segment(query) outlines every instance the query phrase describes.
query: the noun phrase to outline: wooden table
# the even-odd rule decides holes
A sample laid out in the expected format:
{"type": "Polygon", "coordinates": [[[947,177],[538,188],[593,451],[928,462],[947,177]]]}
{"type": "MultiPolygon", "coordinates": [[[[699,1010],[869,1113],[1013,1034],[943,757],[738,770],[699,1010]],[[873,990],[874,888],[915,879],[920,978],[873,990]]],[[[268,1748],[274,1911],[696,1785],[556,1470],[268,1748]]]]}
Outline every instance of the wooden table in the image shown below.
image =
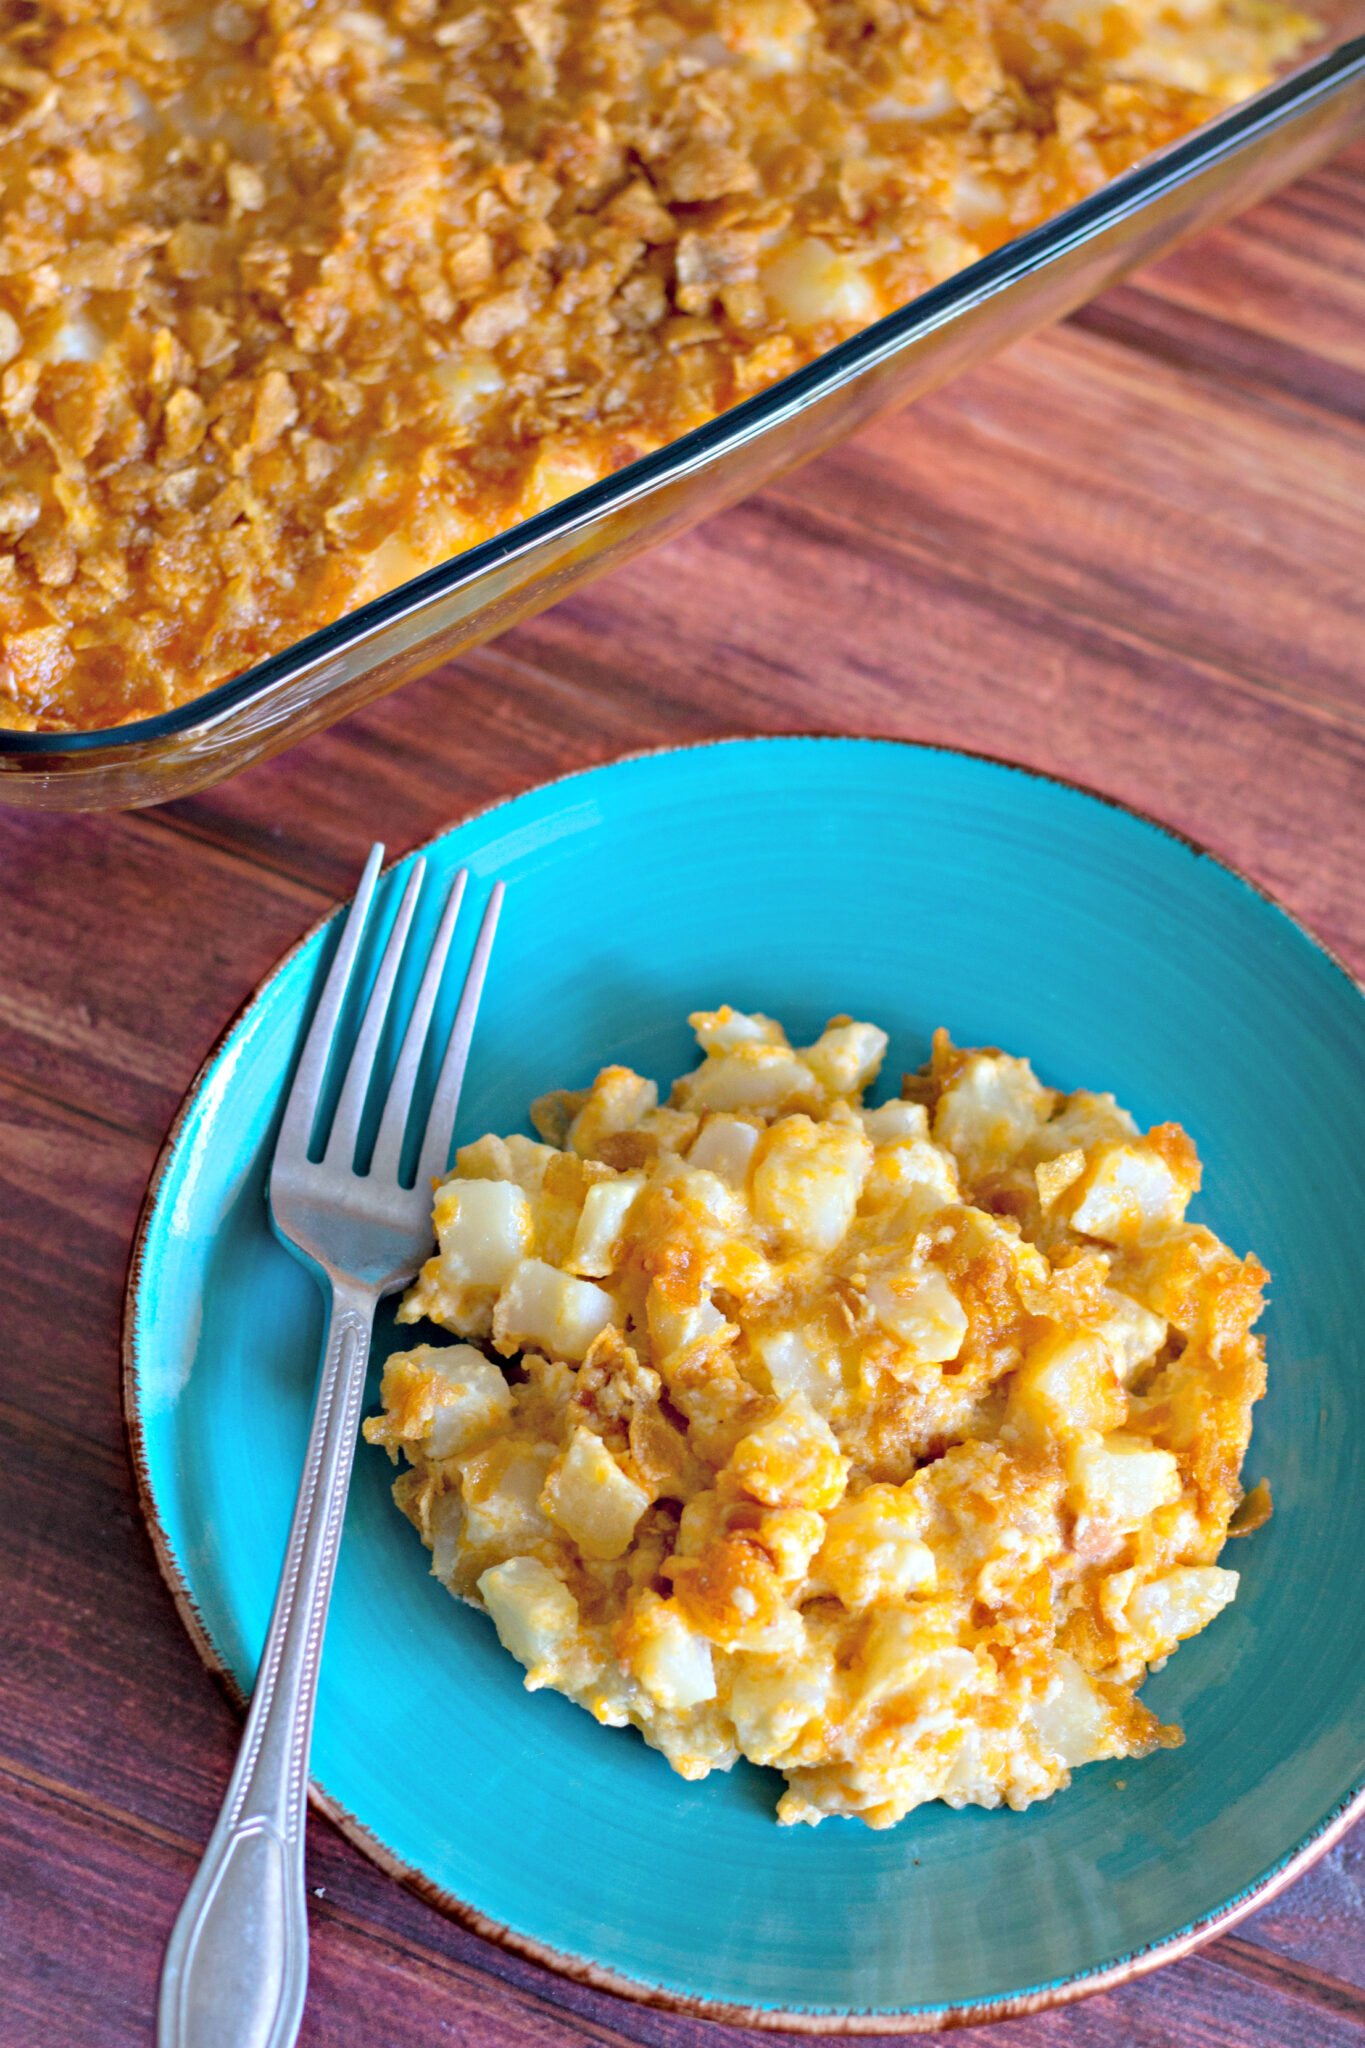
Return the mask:
{"type": "MultiPolygon", "coordinates": [[[[1365,147],[1233,226],[1208,237],[1070,321],[470,658],[225,787],[156,812],[99,818],[0,816],[0,1303],[0,1931],[1,2048],[113,2048],[147,2040],[161,1948],[225,1782],[238,1723],[184,1637],[138,1517],[119,1417],[118,1343],[122,1279],[141,1193],[165,1129],[201,1057],[253,981],[353,880],[360,849],[377,835],[396,853],[490,798],[634,747],[729,732],[830,729],[915,736],[1009,755],[1134,801],[1231,857],[1299,914],[1359,972],[1365,958],[1365,147]]],[[[723,2032],[570,1986],[460,1930],[371,1867],[322,1820],[312,1822],[313,1978],[304,2041],[359,2048],[721,2042],[723,2032]]],[[[1014,2044],[1282,2044],[1313,2048],[1365,2042],[1365,1828],[1290,1890],[1201,1954],[1124,1990],[1003,2029],[1014,2044]]]]}

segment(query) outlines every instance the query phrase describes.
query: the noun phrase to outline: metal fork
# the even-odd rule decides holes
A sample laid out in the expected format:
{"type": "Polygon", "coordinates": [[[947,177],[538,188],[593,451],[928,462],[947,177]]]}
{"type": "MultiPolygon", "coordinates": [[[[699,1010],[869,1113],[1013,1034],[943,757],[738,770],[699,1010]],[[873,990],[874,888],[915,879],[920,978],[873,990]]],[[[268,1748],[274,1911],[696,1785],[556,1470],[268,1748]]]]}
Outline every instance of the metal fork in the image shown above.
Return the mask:
{"type": "Polygon", "coordinates": [[[330,1318],[310,1437],[276,1599],[236,1765],[212,1836],[172,1932],[163,1968],[158,2013],[158,2048],[288,2048],[296,2039],[305,2000],[308,1948],[303,1849],[309,1750],[323,1635],[334,1576],[377,1301],[413,1277],[431,1242],[431,1182],[446,1169],[468,1051],[503,894],[495,884],[485,911],[435,1086],[413,1187],[399,1185],[400,1167],[417,1079],[468,874],[462,869],[451,887],[401,1045],[367,1174],[354,1171],[357,1142],[393,989],[402,964],[425,867],[415,861],[389,935],[343,1081],[322,1160],[309,1161],[310,1140],[384,855],[372,847],[304,1046],[277,1140],[268,1189],[276,1234],[319,1274],[330,1295],[330,1318]]]}

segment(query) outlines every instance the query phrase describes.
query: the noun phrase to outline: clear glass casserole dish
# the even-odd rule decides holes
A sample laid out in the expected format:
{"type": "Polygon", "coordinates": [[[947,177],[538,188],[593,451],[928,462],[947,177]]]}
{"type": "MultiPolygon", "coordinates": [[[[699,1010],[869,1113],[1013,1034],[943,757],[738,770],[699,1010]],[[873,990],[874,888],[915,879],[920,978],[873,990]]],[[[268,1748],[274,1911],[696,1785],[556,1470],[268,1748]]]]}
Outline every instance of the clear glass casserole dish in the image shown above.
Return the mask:
{"type": "Polygon", "coordinates": [[[740,498],[884,411],[924,394],[1023,335],[1068,313],[1140,264],[1301,175],[1365,128],[1365,35],[1346,36],[1364,15],[1356,0],[1353,19],[1326,53],[1042,226],[1005,245],[768,389],[599,483],[444,563],[172,711],[109,729],[76,733],[0,732],[0,801],[39,808],[77,810],[154,804],[187,794],[274,752],[555,601],[577,584],[740,498]]]}

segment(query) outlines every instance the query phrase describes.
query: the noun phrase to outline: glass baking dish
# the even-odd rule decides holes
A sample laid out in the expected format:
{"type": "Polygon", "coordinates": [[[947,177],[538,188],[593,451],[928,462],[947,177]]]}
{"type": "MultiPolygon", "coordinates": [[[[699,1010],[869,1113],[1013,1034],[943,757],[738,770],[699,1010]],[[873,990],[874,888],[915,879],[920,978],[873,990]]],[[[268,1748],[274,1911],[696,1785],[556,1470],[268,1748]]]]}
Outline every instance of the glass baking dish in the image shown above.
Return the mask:
{"type": "Polygon", "coordinates": [[[1365,0],[1350,0],[1355,14],[1326,53],[1047,223],[1014,240],[750,400],[503,534],[460,554],[171,712],[105,730],[64,735],[0,730],[0,801],[40,808],[78,810],[155,804],[199,789],[291,743],[555,601],[575,585],[740,498],[882,412],[924,394],[1023,335],[1067,313],[1148,259],[1299,176],[1365,128],[1365,33],[1365,0]]]}

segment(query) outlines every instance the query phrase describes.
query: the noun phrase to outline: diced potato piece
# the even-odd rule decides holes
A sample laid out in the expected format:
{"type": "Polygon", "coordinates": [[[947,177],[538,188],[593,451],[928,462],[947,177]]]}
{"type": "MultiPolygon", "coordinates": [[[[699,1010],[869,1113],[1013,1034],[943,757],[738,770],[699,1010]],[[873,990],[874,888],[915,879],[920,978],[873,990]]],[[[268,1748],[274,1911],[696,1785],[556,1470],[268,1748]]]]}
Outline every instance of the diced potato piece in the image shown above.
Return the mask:
{"type": "Polygon", "coordinates": [[[752,1308],[763,1298],[770,1296],[778,1282],[774,1258],[754,1242],[755,1233],[745,1231],[721,1237],[708,1246],[708,1285],[715,1291],[724,1291],[752,1308]]]}
{"type": "Polygon", "coordinates": [[[1130,1566],[1110,1573],[1100,1581],[1098,1589],[1098,1605],[1102,1617],[1116,1633],[1125,1634],[1130,1628],[1126,1610],[1128,1600],[1138,1582],[1139,1573],[1136,1567],[1130,1566]]]}
{"type": "Polygon", "coordinates": [[[1178,1641],[1198,1633],[1235,1598],[1239,1583],[1239,1573],[1212,1565],[1178,1567],[1156,1579],[1135,1587],[1128,1595],[1125,1606],[1126,1621],[1140,1640],[1147,1661],[1167,1653],[1178,1641]]]}
{"type": "Polygon", "coordinates": [[[439,557],[416,545],[411,537],[392,533],[369,555],[363,572],[352,592],[353,601],[364,602],[393,590],[422,573],[439,557]]]}
{"type": "Polygon", "coordinates": [[[646,1300],[646,1315],[651,1344],[656,1361],[663,1360],[688,1346],[713,1335],[725,1327],[725,1320],[708,1297],[693,1306],[682,1309],[676,1308],[657,1285],[652,1284],[646,1300]]]}
{"type": "Polygon", "coordinates": [[[751,1350],[763,1368],[772,1392],[781,1399],[799,1392],[815,1407],[825,1413],[839,1390],[842,1376],[839,1359],[800,1328],[767,1332],[750,1339],[751,1350]]]}
{"type": "Polygon", "coordinates": [[[579,1626],[579,1611],[573,1593],[543,1562],[533,1557],[519,1555],[486,1570],[478,1580],[478,1590],[490,1614],[503,1647],[526,1668],[526,1688],[531,1691],[555,1682],[565,1660],[574,1648],[579,1626]]]}
{"type": "Polygon", "coordinates": [[[659,1154],[670,1154],[680,1157],[685,1155],[699,1128],[700,1119],[696,1114],[667,1105],[661,1105],[641,1119],[638,1130],[653,1142],[659,1154]]]}
{"type": "Polygon", "coordinates": [[[97,362],[109,344],[84,312],[73,310],[62,319],[37,352],[39,360],[52,364],[97,362]]]}
{"type": "Polygon", "coordinates": [[[598,1665],[592,1674],[591,1688],[578,1694],[579,1701],[604,1727],[619,1728],[629,1725],[637,1704],[634,1687],[624,1671],[608,1663],[598,1665]]]}
{"type": "Polygon", "coordinates": [[[859,1113],[864,1130],[876,1147],[899,1145],[929,1138],[928,1112],[922,1104],[898,1099],[894,1099],[872,1109],[862,1109],[859,1113]]]}
{"type": "Polygon", "coordinates": [[[542,1348],[559,1357],[581,1362],[594,1338],[612,1322],[617,1307],[611,1295],[591,1282],[570,1276],[538,1259],[522,1259],[500,1295],[494,1311],[493,1334],[495,1347],[505,1355],[526,1347],[542,1348]]]}
{"type": "Polygon", "coordinates": [[[751,1496],[769,1506],[792,1505],[828,1510],[844,1492],[848,1467],[829,1425],[803,1394],[790,1395],[759,1427],[737,1443],[728,1468],[735,1481],[751,1496]]]}
{"type": "Polygon", "coordinates": [[[931,1603],[925,1607],[883,1606],[874,1611],[855,1670],[854,1683],[859,1703],[865,1709],[889,1698],[911,1695],[918,1711],[943,1711],[967,1690],[985,1689],[989,1681],[986,1668],[979,1669],[973,1652],[954,1643],[951,1616],[931,1603]]]}
{"type": "Polygon", "coordinates": [[[856,258],[839,252],[820,237],[808,236],[787,243],[763,266],[761,277],[764,290],[781,315],[799,332],[827,326],[858,327],[875,320],[880,310],[876,290],[856,258]]]}
{"type": "Polygon", "coordinates": [[[1213,1320],[1222,1339],[1239,1330],[1248,1331],[1260,1313],[1262,1292],[1268,1276],[1254,1255],[1241,1260],[1206,1227],[1185,1223],[1128,1249],[1118,1269],[1124,1291],[1137,1299],[1149,1312],[1168,1321],[1180,1334],[1188,1337],[1213,1320]]]}
{"type": "Polygon", "coordinates": [[[830,1656],[811,1647],[808,1639],[787,1654],[776,1656],[745,1654],[737,1659],[730,1692],[729,1709],[743,1753],[759,1765],[774,1765],[787,1755],[810,1727],[825,1717],[837,1678],[830,1656]]]}
{"type": "Polygon", "coordinates": [[[776,1231],[787,1247],[828,1252],[841,1242],[853,1219],[872,1149],[864,1133],[853,1125],[817,1124],[804,1114],[780,1119],[760,1141],[752,1173],[752,1202],[757,1217],[776,1231]]]}
{"type": "Polygon", "coordinates": [[[755,1532],[756,1539],[771,1560],[784,1591],[790,1593],[805,1580],[810,1564],[822,1545],[826,1526],[821,1514],[812,1508],[782,1507],[768,1510],[760,1519],[755,1532]]]}
{"type": "Polygon", "coordinates": [[[1070,1770],[1112,1752],[1107,1741],[1112,1731],[1112,1714],[1094,1681],[1074,1659],[1062,1652],[1056,1654],[1057,1677],[1046,1698],[1035,1705],[1030,1716],[1041,1745],[1070,1770]]]}
{"type": "Polygon", "coordinates": [[[968,1316],[939,1267],[913,1263],[891,1273],[871,1276],[867,1284],[866,1297],[879,1323],[905,1347],[907,1367],[949,1362],[958,1356],[969,1327],[968,1316]]]}
{"type": "Polygon", "coordinates": [[[945,218],[927,224],[921,243],[922,260],[928,277],[935,283],[945,280],[984,253],[977,238],[956,225],[950,225],[945,218]]]}
{"type": "Polygon", "coordinates": [[[1006,214],[1006,199],[1000,184],[995,180],[978,176],[967,170],[959,170],[955,175],[951,206],[952,215],[959,225],[970,228],[992,224],[1006,214]]]}
{"type": "Polygon", "coordinates": [[[819,1039],[802,1053],[806,1062],[832,1096],[850,1096],[860,1093],[878,1075],[888,1042],[886,1032],[870,1024],[849,1021],[829,1024],[819,1039]]]}
{"type": "Polygon", "coordinates": [[[582,1157],[592,1157],[604,1139],[635,1128],[644,1116],[656,1108],[658,1100],[657,1084],[622,1066],[612,1066],[598,1074],[581,1108],[569,1126],[567,1138],[568,1146],[582,1157]]]}
{"type": "Polygon", "coordinates": [[[497,1547],[507,1551],[525,1550],[552,1537],[552,1529],[540,1509],[540,1497],[554,1452],[553,1445],[496,1439],[486,1449],[472,1453],[464,1460],[461,1483],[464,1511],[464,1538],[471,1549],[497,1547]]]}
{"type": "Polygon", "coordinates": [[[525,1193],[507,1180],[453,1178],[442,1184],[435,1197],[433,1219],[440,1248],[440,1263],[443,1282],[454,1290],[464,1285],[501,1286],[530,1248],[533,1226],[532,1210],[525,1193]]]}
{"type": "Polygon", "coordinates": [[[1068,1460],[1072,1490],[1081,1512],[1117,1530],[1133,1529],[1147,1520],[1158,1508],[1180,1498],[1181,1484],[1177,1459],[1168,1451],[1152,1446],[1147,1439],[1115,1431],[1100,1439],[1089,1439],[1073,1445],[1068,1460]]]}
{"type": "Polygon", "coordinates": [[[1070,1214],[1072,1229],[1113,1244],[1128,1244],[1152,1231],[1180,1222],[1191,1191],[1180,1182],[1165,1158],[1144,1143],[1103,1147],[1092,1161],[1078,1202],[1070,1214]]]}
{"type": "Polygon", "coordinates": [[[1139,1135],[1135,1121],[1111,1094],[1079,1090],[1065,1098],[1049,1119],[1034,1135],[1029,1147],[1030,1156],[1040,1159],[1056,1157],[1076,1148],[1086,1151],[1099,1144],[1120,1143],[1139,1135]]]}
{"type": "Polygon", "coordinates": [[[853,1499],[844,1498],[828,1515],[824,1545],[816,1558],[815,1573],[850,1611],[856,1612],[877,1602],[933,1589],[936,1581],[936,1559],[920,1533],[923,1519],[921,1507],[899,1487],[874,1483],[853,1499]]]}
{"type": "Polygon", "coordinates": [[[1105,1289],[1104,1296],[1107,1312],[1097,1331],[1111,1347],[1120,1381],[1126,1386],[1131,1384],[1142,1367],[1155,1357],[1165,1343],[1168,1327],[1166,1320],[1118,1289],[1105,1289]]]}
{"type": "Polygon", "coordinates": [[[958,105],[957,96],[949,79],[917,65],[914,75],[898,82],[897,97],[886,96],[876,102],[868,111],[876,120],[920,123],[939,120],[958,105]]]}
{"type": "Polygon", "coordinates": [[[810,1068],[788,1047],[759,1043],[744,1043],[727,1052],[710,1056],[694,1073],[680,1078],[673,1093],[677,1106],[694,1111],[775,1111],[786,1107],[819,1106],[823,1093],[810,1068]]]}
{"type": "Polygon", "coordinates": [[[448,1586],[455,1572],[464,1543],[465,1527],[465,1505],[460,1491],[452,1489],[436,1495],[430,1505],[428,1519],[428,1536],[432,1553],[431,1573],[448,1586]]]}
{"type": "MultiPolygon", "coordinates": [[[[918,1772],[923,1788],[911,1785],[916,1799],[938,1796],[952,1810],[975,1804],[992,1810],[1002,1804],[1002,1761],[1000,1741],[967,1720],[958,1724],[959,1737],[946,1772],[940,1760],[936,1769],[925,1759],[918,1772]]],[[[1052,1778],[1014,1743],[1009,1757],[1006,1799],[1020,1808],[1056,1789],[1052,1778]]]]}
{"type": "Polygon", "coordinates": [[[505,1423],[511,1415],[511,1394],[502,1372],[470,1344],[430,1350],[430,1363],[435,1367],[441,1384],[426,1443],[428,1455],[438,1459],[457,1454],[480,1436],[505,1423]]]}
{"type": "Polygon", "coordinates": [[[608,1560],[621,1556],[631,1541],[637,1521],[649,1503],[650,1495],[623,1471],[600,1437],[581,1424],[575,1428],[566,1451],[551,1465],[540,1500],[541,1510],[563,1530],[587,1557],[608,1560]]]}
{"type": "Polygon", "coordinates": [[[595,1183],[586,1192],[567,1268],[576,1275],[591,1278],[607,1277],[619,1262],[627,1217],[644,1183],[644,1174],[634,1173],[595,1183]]]}
{"type": "Polygon", "coordinates": [[[1046,1213],[1060,1198],[1084,1173],[1086,1165],[1086,1154],[1078,1147],[1037,1163],[1034,1174],[1040,1205],[1046,1213]]]}
{"type": "Polygon", "coordinates": [[[516,1132],[505,1138],[490,1133],[458,1149],[456,1156],[457,1176],[469,1180],[510,1181],[533,1199],[542,1190],[550,1164],[558,1156],[555,1148],[516,1132]]]}
{"type": "Polygon", "coordinates": [[[1014,1378],[1009,1397],[1010,1420],[1034,1435],[1071,1437],[1086,1431],[1103,1431],[1121,1420],[1126,1403],[1114,1370],[1112,1355],[1103,1340],[1090,1334],[1076,1336],[1055,1332],[1042,1339],[1030,1349],[1014,1378]]]}
{"type": "Polygon", "coordinates": [[[704,1052],[709,1054],[727,1052],[742,1044],[763,1044],[787,1047],[788,1041],[781,1025],[774,1020],[759,1013],[745,1014],[725,1005],[715,1012],[694,1012],[689,1017],[688,1022],[704,1052]]]}
{"type": "Polygon", "coordinates": [[[714,1487],[705,1487],[686,1501],[680,1517],[675,1554],[679,1556],[697,1556],[710,1544],[720,1540],[727,1525],[726,1504],[714,1487]]]}
{"type": "Polygon", "coordinates": [[[505,380],[494,358],[484,350],[466,349],[455,353],[435,365],[430,373],[439,393],[439,411],[442,421],[453,426],[464,424],[476,417],[503,387],[505,380]]]}
{"type": "Polygon", "coordinates": [[[598,480],[602,473],[601,461],[591,451],[551,438],[542,443],[532,463],[521,493],[520,506],[522,518],[528,518],[556,504],[598,480]]]}
{"type": "Polygon", "coordinates": [[[941,1093],[934,1115],[933,1136],[951,1149],[970,1180],[1009,1164],[1047,1118],[1056,1099],[1053,1092],[1040,1086],[1028,1061],[990,1052],[972,1053],[941,1093]]]}
{"type": "Polygon", "coordinates": [[[953,1205],[962,1199],[959,1173],[953,1155],[946,1147],[929,1138],[917,1138],[878,1148],[876,1165],[878,1172],[904,1192],[921,1190],[939,1206],[953,1205]]]}
{"type": "Polygon", "coordinates": [[[705,1118],[700,1131],[688,1154],[689,1164],[709,1170],[739,1192],[745,1188],[752,1159],[760,1134],[759,1125],[731,1115],[713,1114],[705,1118]]]}
{"type": "Polygon", "coordinates": [[[726,45],[759,73],[768,74],[796,71],[804,61],[815,17],[806,0],[721,0],[718,16],[719,31],[726,45]]]}
{"type": "Polygon", "coordinates": [[[894,1212],[903,1219],[900,1237],[912,1236],[920,1224],[942,1208],[961,1201],[956,1164],[947,1149],[922,1136],[891,1143],[877,1142],[861,1199],[865,1211],[894,1212]]]}
{"type": "Polygon", "coordinates": [[[690,1627],[676,1605],[647,1590],[639,1599],[626,1630],[624,1660],[658,1707],[668,1714],[683,1713],[716,1697],[716,1684],[711,1646],[690,1627]]]}
{"type": "Polygon", "coordinates": [[[709,1221],[728,1231],[738,1228],[745,1216],[745,1207],[742,1199],[723,1177],[702,1166],[689,1161],[688,1166],[678,1173],[671,1184],[680,1198],[695,1205],[709,1221]]]}

